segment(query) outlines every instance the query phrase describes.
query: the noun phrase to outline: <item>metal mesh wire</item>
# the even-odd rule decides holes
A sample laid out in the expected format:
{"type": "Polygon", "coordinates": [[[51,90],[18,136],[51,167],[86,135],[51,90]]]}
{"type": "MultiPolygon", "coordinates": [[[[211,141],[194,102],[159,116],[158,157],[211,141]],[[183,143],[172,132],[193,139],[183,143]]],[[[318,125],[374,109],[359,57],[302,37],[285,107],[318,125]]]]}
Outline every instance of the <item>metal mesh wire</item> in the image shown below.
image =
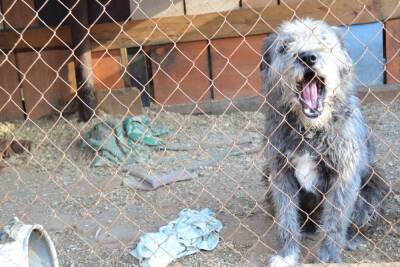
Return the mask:
{"type": "MultiPolygon", "coordinates": [[[[99,15],[85,26],[93,47],[97,47],[99,58],[93,61],[95,69],[107,57],[121,68],[120,77],[109,84],[100,77],[93,77],[108,97],[113,95],[114,89],[110,89],[128,78],[141,89],[153,86],[157,77],[165,77],[153,90],[162,90],[165,80],[174,85],[162,104],[150,90],[142,90],[131,104],[145,95],[153,103],[143,111],[151,119],[151,125],[166,125],[171,131],[163,140],[166,146],[148,150],[149,158],[138,165],[145,175],[159,175],[179,171],[196,176],[191,180],[171,184],[152,191],[132,190],[121,182],[132,177],[127,156],[119,166],[107,163],[100,167],[91,166],[102,154],[83,137],[93,126],[101,122],[106,123],[112,118],[119,125],[128,114],[130,107],[120,98],[114,98],[114,104],[126,108],[126,113],[113,116],[97,110],[88,122],[79,121],[77,113],[65,115],[73,104],[82,100],[77,94],[83,84],[74,89],[64,73],[71,61],[80,62],[74,54],[76,48],[54,33],[62,30],[67,22],[74,19],[73,9],[80,1],[44,1],[40,8],[25,0],[2,1],[2,23],[4,28],[18,37],[9,49],[2,49],[1,66],[8,66],[18,77],[18,81],[10,91],[2,87],[2,92],[7,98],[0,107],[0,112],[11,104],[25,116],[24,120],[0,123],[0,135],[3,140],[12,140],[24,146],[21,140],[32,140],[32,148],[21,154],[3,155],[0,183],[0,224],[3,225],[15,215],[24,222],[42,224],[54,240],[61,266],[130,266],[139,264],[129,253],[143,233],[157,231],[159,227],[174,219],[183,208],[199,209],[206,208],[213,210],[224,225],[218,246],[213,252],[202,252],[179,260],[172,264],[178,266],[257,266],[266,264],[270,256],[279,253],[277,229],[281,226],[273,211],[270,198],[265,201],[267,192],[273,184],[266,185],[263,176],[265,165],[269,160],[264,154],[269,138],[264,129],[265,115],[260,104],[270,105],[252,78],[258,75],[262,52],[250,41],[251,33],[245,34],[230,23],[229,16],[234,12],[217,1],[206,1],[202,4],[224,20],[223,27],[228,27],[239,38],[231,52],[226,53],[215,43],[215,38],[195,28],[193,21],[201,15],[182,15],[188,22],[187,30],[180,35],[172,37],[157,25],[162,18],[149,11],[150,2],[130,0],[130,14],[140,13],[141,18],[153,23],[152,29],[144,42],[133,38],[128,31],[133,15],[118,22],[107,8],[113,1],[94,1],[100,8],[99,15]],[[132,75],[128,66],[139,56],[144,56],[151,68],[149,79],[144,82],[132,75]],[[106,42],[97,39],[93,32],[101,17],[119,29],[119,33],[106,42]],[[24,40],[31,28],[39,26],[55,34],[39,48],[24,40]],[[130,41],[132,47],[138,48],[127,62],[121,62],[111,53],[122,36],[130,41]],[[236,60],[232,60],[243,47],[260,58],[252,70],[243,73],[236,60]],[[229,68],[242,82],[232,94],[220,89],[217,81],[229,68]],[[39,14],[46,4],[55,2],[66,12],[53,26],[39,14]],[[211,75],[199,61],[211,51],[225,62],[218,73],[211,75]],[[182,48],[180,40],[193,31],[203,36],[204,44],[193,50],[182,48]],[[193,73],[207,82],[206,89],[193,95],[185,89],[184,83],[193,78],[193,73]],[[243,111],[237,100],[245,90],[262,101],[250,108],[254,111],[243,111]],[[186,115],[170,112],[172,108],[163,104],[173,100],[176,93],[186,99],[186,115]],[[212,115],[206,103],[211,90],[225,102],[218,115],[212,115]],[[48,99],[61,92],[53,89],[58,86],[71,88],[74,96],[61,105],[48,99]],[[31,15],[28,23],[23,27],[6,19],[14,16],[15,9],[23,9],[31,15]],[[147,45],[155,35],[162,37],[169,48],[155,58],[155,49],[164,46],[147,45]],[[171,73],[171,57],[180,57],[181,62],[186,62],[179,75],[171,73]],[[41,83],[31,78],[40,79],[41,68],[52,74],[47,88],[41,88],[41,83]],[[49,63],[53,57],[46,52],[62,49],[64,58],[56,64],[49,63]],[[44,105],[50,107],[52,115],[35,119],[37,111],[44,105]],[[31,96],[37,98],[30,107],[26,106],[31,96]],[[52,41],[59,43],[59,48],[51,46],[52,41]]],[[[362,81],[357,81],[365,92],[361,99],[362,109],[377,147],[377,164],[390,191],[385,197],[384,210],[377,215],[380,223],[359,233],[365,238],[361,247],[353,251],[342,250],[346,262],[399,262],[399,163],[400,148],[398,130],[400,111],[397,92],[390,100],[378,86],[370,87],[362,81]]],[[[317,251],[324,237],[323,230],[314,235],[296,240],[303,252],[302,262],[318,262],[317,251]]],[[[361,39],[349,30],[344,31],[364,47],[363,54],[354,62],[355,66],[367,55],[383,67],[379,77],[373,79],[376,84],[382,75],[397,77],[384,67],[397,58],[378,58],[361,39]]],[[[152,1],[165,13],[182,8],[188,12],[188,2],[172,1],[152,1]]],[[[250,1],[240,1],[236,8],[247,9],[258,14],[276,5],[275,1],[265,1],[264,8],[253,8],[250,1]]],[[[291,19],[296,19],[304,1],[282,1],[278,3],[294,14],[291,19]]],[[[400,42],[392,32],[384,29],[389,18],[375,18],[381,29],[373,39],[384,35],[400,42]]],[[[374,17],[375,13],[361,1],[357,1],[362,8],[354,23],[362,16],[374,17]]],[[[332,14],[328,1],[315,1],[342,25],[341,15],[332,14]]],[[[270,22],[260,15],[254,23],[273,29],[270,22]]],[[[6,142],[2,151],[9,151],[11,144],[6,142]]],[[[109,126],[108,138],[115,134],[109,126]]]]}

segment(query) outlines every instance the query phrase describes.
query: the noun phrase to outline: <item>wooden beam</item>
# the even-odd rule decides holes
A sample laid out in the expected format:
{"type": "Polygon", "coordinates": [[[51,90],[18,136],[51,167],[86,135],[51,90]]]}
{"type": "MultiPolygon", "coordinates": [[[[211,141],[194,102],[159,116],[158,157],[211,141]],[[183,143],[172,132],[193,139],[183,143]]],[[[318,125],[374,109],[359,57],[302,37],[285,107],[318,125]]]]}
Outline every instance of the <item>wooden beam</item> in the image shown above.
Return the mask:
{"type": "MultiPolygon", "coordinates": [[[[231,100],[226,99],[224,100],[220,100],[208,101],[196,104],[184,104],[170,105],[156,106],[155,109],[160,112],[160,110],[185,114],[216,114],[229,113],[239,111],[243,112],[248,111],[259,111],[265,103],[265,98],[261,96],[251,96],[247,97],[244,97],[231,100]]],[[[362,100],[362,104],[370,103],[377,100],[381,101],[390,102],[397,101],[400,97],[400,84],[395,84],[391,85],[378,85],[365,87],[360,85],[358,97],[362,100]]]]}
{"type": "Polygon", "coordinates": [[[239,0],[210,0],[206,1],[190,0],[185,0],[186,12],[187,15],[194,15],[210,13],[215,12],[220,12],[233,10],[239,8],[239,0]]]}
{"type": "Polygon", "coordinates": [[[5,28],[10,29],[19,29],[17,30],[23,29],[26,27],[33,27],[39,25],[39,21],[36,16],[37,14],[34,10],[35,5],[34,0],[2,0],[2,8],[4,16],[4,24],[5,28]]]}
{"type": "Polygon", "coordinates": [[[132,13],[130,18],[133,20],[140,20],[148,18],[159,18],[164,17],[179,16],[184,15],[184,0],[146,0],[144,1],[129,1],[130,5],[130,9],[132,13]]]}
{"type": "Polygon", "coordinates": [[[264,102],[263,98],[259,96],[251,96],[230,100],[215,100],[202,102],[195,104],[182,104],[170,105],[154,106],[154,108],[157,112],[162,111],[175,112],[175,113],[196,115],[203,114],[212,114],[217,115],[225,113],[250,111],[255,111],[260,110],[264,102]]]}
{"type": "MultiPolygon", "coordinates": [[[[278,25],[284,20],[300,17],[312,17],[316,19],[322,19],[332,25],[363,23],[400,17],[400,2],[396,0],[365,0],[363,4],[357,1],[339,0],[324,0],[318,1],[306,0],[300,5],[294,3],[275,5],[266,8],[242,9],[225,12],[205,14],[201,15],[168,17],[151,20],[128,21],[122,24],[111,23],[99,24],[92,27],[91,32],[93,39],[92,46],[93,50],[99,50],[128,47],[134,47],[142,45],[151,45],[175,42],[182,42],[260,34],[271,32],[278,25]]],[[[60,44],[59,40],[49,37],[49,30],[37,30],[26,30],[23,37],[24,41],[19,41],[16,47],[29,47],[27,43],[34,47],[41,47],[45,44],[44,40],[51,43],[45,47],[60,44]],[[36,31],[36,34],[29,33],[32,31],[36,31]]],[[[0,36],[0,49],[10,49],[14,47],[15,42],[20,39],[18,34],[2,32],[0,36]]],[[[58,34],[66,43],[70,43],[68,28],[61,27],[58,34]]]]}
{"type": "Polygon", "coordinates": [[[363,105],[365,103],[370,103],[376,101],[381,101],[389,103],[394,103],[400,99],[400,84],[385,84],[381,85],[376,85],[364,87],[365,86],[360,86],[359,89],[359,97],[361,100],[363,105]]]}
{"type": "Polygon", "coordinates": [[[68,26],[63,26],[58,29],[54,30],[46,28],[32,28],[25,31],[21,34],[11,30],[5,31],[0,32],[0,49],[5,50],[10,50],[27,49],[32,48],[39,49],[45,46],[45,47],[50,49],[53,48],[68,47],[72,45],[70,27],[68,26]]]}

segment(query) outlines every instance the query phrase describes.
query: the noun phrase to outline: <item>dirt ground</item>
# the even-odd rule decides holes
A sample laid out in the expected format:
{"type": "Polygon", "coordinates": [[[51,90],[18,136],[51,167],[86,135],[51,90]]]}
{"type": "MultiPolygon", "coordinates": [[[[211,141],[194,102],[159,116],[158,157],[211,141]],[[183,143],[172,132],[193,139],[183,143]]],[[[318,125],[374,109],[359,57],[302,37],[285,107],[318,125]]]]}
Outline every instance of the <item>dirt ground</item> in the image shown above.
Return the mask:
{"type": "MultiPolygon", "coordinates": [[[[264,203],[265,188],[261,178],[262,168],[266,160],[256,148],[261,148],[263,114],[249,112],[228,114],[217,116],[203,115],[199,116],[181,115],[172,113],[147,111],[155,123],[161,123],[171,128],[171,134],[165,138],[166,143],[193,145],[196,149],[189,151],[152,151],[149,166],[154,170],[164,172],[185,167],[209,159],[209,155],[234,146],[219,148],[208,146],[201,148],[197,144],[219,144],[252,139],[251,143],[235,146],[234,152],[252,148],[253,153],[231,153],[216,164],[202,167],[197,170],[195,179],[170,185],[151,192],[135,191],[121,185],[122,178],[127,175],[111,167],[91,168],[90,164],[95,155],[79,145],[80,136],[92,127],[100,118],[93,119],[89,124],[78,122],[76,116],[64,118],[52,117],[33,122],[0,124],[0,138],[13,137],[32,140],[34,144],[31,154],[16,155],[6,161],[8,166],[0,175],[0,225],[4,224],[17,215],[23,222],[43,224],[52,237],[58,253],[61,266],[136,266],[139,262],[129,254],[143,232],[153,232],[176,217],[182,208],[198,209],[210,208],[224,225],[219,245],[214,251],[201,253],[180,259],[172,266],[265,266],[270,255],[274,253],[277,246],[274,221],[269,212],[268,203],[264,203]]],[[[378,163],[384,175],[392,187],[392,193],[385,205],[385,211],[378,226],[366,232],[367,241],[356,251],[345,253],[346,262],[387,262],[400,260],[400,194],[400,102],[389,105],[377,101],[363,106],[367,120],[372,129],[377,146],[378,163]]],[[[304,261],[311,261],[321,238],[317,235],[304,239],[304,261]]]]}

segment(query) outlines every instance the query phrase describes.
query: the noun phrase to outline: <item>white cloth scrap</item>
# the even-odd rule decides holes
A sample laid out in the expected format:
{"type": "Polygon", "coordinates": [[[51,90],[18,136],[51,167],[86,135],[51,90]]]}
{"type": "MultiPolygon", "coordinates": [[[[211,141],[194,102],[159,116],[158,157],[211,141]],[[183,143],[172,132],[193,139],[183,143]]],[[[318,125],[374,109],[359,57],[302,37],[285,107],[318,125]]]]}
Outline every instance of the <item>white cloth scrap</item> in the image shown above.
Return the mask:
{"type": "Polygon", "coordinates": [[[222,228],[222,223],[214,217],[214,213],[208,209],[204,209],[200,211],[188,209],[184,209],[180,212],[180,216],[166,225],[161,227],[157,233],[147,233],[142,236],[138,244],[131,254],[139,260],[141,266],[148,267],[159,267],[166,266],[173,261],[178,258],[196,253],[202,250],[213,250],[217,245],[219,241],[219,233],[222,228]]]}

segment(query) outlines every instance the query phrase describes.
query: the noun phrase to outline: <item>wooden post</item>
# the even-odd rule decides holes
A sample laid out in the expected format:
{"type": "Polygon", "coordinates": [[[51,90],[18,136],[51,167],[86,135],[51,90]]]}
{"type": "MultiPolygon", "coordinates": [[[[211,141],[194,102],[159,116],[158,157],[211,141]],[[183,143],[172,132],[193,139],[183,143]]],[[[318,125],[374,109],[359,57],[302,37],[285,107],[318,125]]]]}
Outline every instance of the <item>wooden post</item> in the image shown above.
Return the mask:
{"type": "Polygon", "coordinates": [[[72,11],[73,16],[71,19],[71,29],[72,43],[74,51],[75,59],[76,77],[78,89],[78,95],[80,99],[79,104],[79,108],[80,120],[87,121],[91,118],[97,105],[94,92],[94,87],[92,71],[92,64],[90,38],[88,27],[88,0],[75,0],[79,2],[74,7],[72,11]]]}

